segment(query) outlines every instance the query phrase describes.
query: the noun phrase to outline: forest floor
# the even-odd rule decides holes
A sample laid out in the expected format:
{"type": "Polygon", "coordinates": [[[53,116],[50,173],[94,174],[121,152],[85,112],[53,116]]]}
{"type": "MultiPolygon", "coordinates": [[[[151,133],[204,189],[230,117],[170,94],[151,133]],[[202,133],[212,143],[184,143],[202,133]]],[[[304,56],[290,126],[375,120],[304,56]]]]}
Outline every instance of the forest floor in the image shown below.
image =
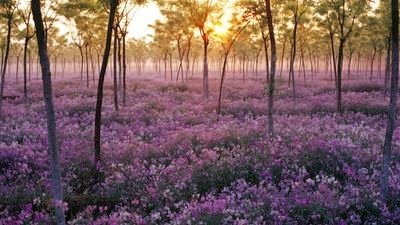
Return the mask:
{"type": "MultiPolygon", "coordinates": [[[[79,80],[55,80],[54,89],[56,113],[64,192],[69,224],[363,224],[367,223],[388,224],[400,224],[400,130],[395,131],[390,183],[392,194],[390,203],[386,206],[379,201],[379,184],[382,147],[386,125],[386,115],[389,98],[384,98],[382,80],[365,81],[357,80],[345,81],[343,98],[345,112],[342,116],[335,113],[336,97],[334,83],[324,80],[297,83],[297,97],[295,101],[286,83],[278,80],[275,101],[275,138],[271,140],[267,134],[267,107],[263,80],[226,80],[223,94],[222,116],[216,115],[218,80],[210,80],[210,100],[201,99],[201,79],[190,80],[186,83],[158,81],[152,78],[140,77],[128,81],[126,106],[120,105],[120,112],[114,112],[112,85],[108,79],[105,88],[102,129],[102,153],[101,182],[95,183],[93,179],[93,142],[96,87],[91,83],[89,89],[79,80]]],[[[3,117],[0,121],[0,224],[48,224],[51,219],[46,124],[41,84],[36,80],[29,87],[29,100],[25,103],[23,98],[6,99],[3,108],[3,117]]],[[[22,85],[6,84],[5,95],[22,96],[22,85]]]]}

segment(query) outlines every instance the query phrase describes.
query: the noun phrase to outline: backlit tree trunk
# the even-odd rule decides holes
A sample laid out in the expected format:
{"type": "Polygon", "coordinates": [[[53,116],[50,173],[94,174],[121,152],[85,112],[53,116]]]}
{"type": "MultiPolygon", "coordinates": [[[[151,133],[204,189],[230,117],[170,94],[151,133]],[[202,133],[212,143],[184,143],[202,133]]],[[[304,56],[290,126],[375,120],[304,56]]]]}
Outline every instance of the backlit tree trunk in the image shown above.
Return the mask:
{"type": "Polygon", "coordinates": [[[106,71],[110,52],[113,27],[114,20],[116,9],[118,4],[118,0],[110,0],[110,9],[108,23],[106,41],[101,68],[99,75],[98,87],[97,92],[96,108],[95,119],[95,123],[94,146],[95,149],[94,154],[94,161],[96,168],[99,164],[101,160],[101,117],[103,98],[103,91],[105,76],[106,71]]]}

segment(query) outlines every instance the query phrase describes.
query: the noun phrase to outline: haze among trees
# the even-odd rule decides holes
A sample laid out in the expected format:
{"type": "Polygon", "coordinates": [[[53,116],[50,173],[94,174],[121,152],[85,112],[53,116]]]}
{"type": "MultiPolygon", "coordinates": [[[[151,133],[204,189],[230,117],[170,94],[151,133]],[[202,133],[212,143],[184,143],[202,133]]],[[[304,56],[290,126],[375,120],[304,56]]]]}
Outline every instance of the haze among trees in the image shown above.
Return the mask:
{"type": "Polygon", "coordinates": [[[0,224],[343,224],[400,224],[400,134],[398,130],[399,14],[398,0],[91,0],[0,0],[0,224]],[[143,13],[154,22],[143,28],[143,13]]]}

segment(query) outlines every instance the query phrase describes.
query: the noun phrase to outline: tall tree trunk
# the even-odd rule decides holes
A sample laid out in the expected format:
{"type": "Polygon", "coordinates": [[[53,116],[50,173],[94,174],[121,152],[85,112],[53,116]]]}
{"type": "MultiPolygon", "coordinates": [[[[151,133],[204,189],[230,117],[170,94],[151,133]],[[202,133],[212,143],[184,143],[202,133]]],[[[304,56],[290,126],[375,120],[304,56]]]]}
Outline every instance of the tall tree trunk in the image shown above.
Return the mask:
{"type": "Polygon", "coordinates": [[[86,69],[86,85],[88,89],[89,87],[89,64],[88,49],[88,43],[86,43],[85,46],[85,53],[86,69]]]}
{"type": "Polygon", "coordinates": [[[334,42],[334,35],[333,31],[330,30],[329,33],[330,39],[330,43],[331,53],[332,61],[333,65],[332,66],[334,73],[335,80],[335,84],[336,88],[338,86],[337,81],[338,79],[337,72],[338,74],[337,70],[335,49],[334,42]]]}
{"type": "Polygon", "coordinates": [[[32,69],[33,65],[32,67],[31,54],[31,52],[28,48],[28,66],[29,64],[28,71],[28,76],[29,74],[28,79],[30,83],[31,80],[31,73],[32,69]]]}
{"type": "MultiPolygon", "coordinates": [[[[92,75],[92,83],[95,84],[95,64],[93,58],[93,52],[91,47],[89,50],[89,55],[91,67],[92,75]]],[[[65,60],[64,61],[65,63],[65,60]]]]}
{"type": "Polygon", "coordinates": [[[53,99],[50,65],[46,43],[46,39],[43,26],[43,22],[41,12],[40,0],[32,0],[31,5],[37,36],[38,48],[42,70],[43,92],[44,100],[46,108],[48,135],[48,153],[50,157],[51,179],[51,186],[54,203],[56,224],[61,225],[65,225],[65,217],[63,207],[63,193],[61,181],[61,174],[59,161],[57,137],[56,136],[56,123],[53,99]]]}
{"type": "Polygon", "coordinates": [[[303,74],[304,82],[306,82],[306,71],[305,66],[304,53],[303,46],[301,49],[301,59],[300,63],[302,66],[303,74]]]}
{"type": "Polygon", "coordinates": [[[165,55],[164,56],[163,60],[164,62],[164,79],[167,80],[167,60],[168,58],[167,57],[169,56],[165,55]]]}
{"type": "Polygon", "coordinates": [[[285,52],[286,44],[286,38],[284,38],[283,45],[281,60],[280,71],[280,78],[282,78],[282,74],[284,61],[285,52]]]}
{"type": "Polygon", "coordinates": [[[170,53],[169,56],[170,72],[170,78],[172,82],[173,79],[173,74],[172,59],[172,53],[170,53]]]}
{"type": "Polygon", "coordinates": [[[392,36],[391,40],[392,50],[392,66],[391,68],[392,72],[391,85],[390,102],[388,116],[388,123],[386,131],[384,144],[383,151],[383,156],[381,176],[381,196],[384,201],[388,200],[389,192],[389,172],[392,150],[392,142],[396,119],[397,109],[398,80],[399,66],[399,29],[398,31],[399,21],[398,0],[391,0],[391,4],[392,6],[391,11],[392,23],[391,32],[392,36]]]}
{"type": "Polygon", "coordinates": [[[297,13],[296,13],[294,21],[294,26],[292,40],[292,47],[290,63],[289,76],[291,77],[292,91],[293,97],[295,100],[296,96],[295,81],[294,70],[294,66],[296,54],[296,50],[297,44],[296,42],[297,38],[296,39],[297,33],[297,28],[298,24],[297,17],[297,13]]]}
{"type": "Polygon", "coordinates": [[[16,73],[15,73],[17,85],[19,82],[19,62],[20,58],[18,55],[16,58],[16,73]]]}
{"type": "Polygon", "coordinates": [[[5,54],[3,62],[3,67],[1,76],[0,93],[0,117],[1,119],[2,110],[2,106],[4,87],[5,79],[5,75],[7,68],[8,61],[10,48],[11,35],[12,27],[12,15],[8,15],[7,22],[7,30],[6,47],[5,54]]]}
{"type": "Polygon", "coordinates": [[[188,46],[186,54],[186,72],[185,77],[186,81],[188,80],[188,76],[190,67],[190,56],[191,44],[192,36],[190,36],[188,40],[187,46],[188,46]]]}
{"type": "Polygon", "coordinates": [[[269,61],[268,50],[268,45],[267,40],[268,38],[263,31],[261,31],[263,42],[265,56],[266,70],[266,80],[268,84],[270,80],[269,61]]]}
{"type": "Polygon", "coordinates": [[[2,45],[1,50],[1,54],[0,69],[0,74],[2,74],[4,62],[4,48],[2,45]]]}
{"type": "Polygon", "coordinates": [[[377,49],[375,46],[374,49],[371,61],[370,80],[371,82],[373,78],[374,60],[375,62],[375,60],[377,49]]]}
{"type": "Polygon", "coordinates": [[[118,57],[118,90],[121,90],[123,84],[121,83],[123,83],[122,79],[123,81],[122,74],[122,68],[121,51],[121,39],[118,35],[117,37],[118,37],[117,41],[118,57]]]}
{"type": "Polygon", "coordinates": [[[339,48],[338,58],[337,73],[337,112],[341,114],[343,113],[342,104],[342,75],[343,61],[344,47],[345,41],[344,39],[340,39],[339,48]]]}
{"type": "MultiPolygon", "coordinates": [[[[24,42],[24,50],[23,55],[24,53],[23,60],[23,70],[24,76],[23,74],[24,82],[24,96],[25,102],[27,99],[27,67],[28,49],[29,37],[25,37],[24,42]]],[[[27,28],[28,30],[30,29],[28,28],[27,28]]]]}
{"type": "Polygon", "coordinates": [[[351,66],[353,53],[352,50],[349,55],[348,69],[347,73],[348,71],[347,77],[348,75],[348,80],[350,80],[351,70],[351,66]]]}
{"type": "Polygon", "coordinates": [[[84,58],[83,51],[81,46],[78,46],[80,52],[81,60],[80,75],[80,79],[82,83],[83,80],[83,74],[84,62],[84,58]]]}
{"type": "Polygon", "coordinates": [[[113,58],[113,64],[114,68],[113,75],[113,87],[114,101],[114,105],[115,111],[119,112],[118,97],[118,93],[117,68],[118,64],[117,63],[117,53],[118,35],[118,30],[117,25],[114,29],[114,39],[113,58]]]}
{"type": "Polygon", "coordinates": [[[97,92],[96,108],[95,119],[95,124],[94,145],[95,149],[94,154],[94,163],[96,168],[100,164],[101,160],[101,115],[102,109],[103,91],[105,75],[107,67],[110,52],[113,27],[115,14],[118,3],[118,0],[110,0],[110,9],[108,22],[107,31],[106,41],[101,68],[99,75],[98,87],[97,92]]]}
{"type": "Polygon", "coordinates": [[[273,97],[275,85],[275,81],[276,59],[276,47],[274,31],[272,14],[270,0],[265,0],[266,5],[267,19],[268,26],[270,39],[271,47],[271,66],[270,81],[268,91],[268,130],[271,137],[272,137],[274,133],[273,124],[273,97]]]}
{"type": "Polygon", "coordinates": [[[384,90],[384,97],[388,96],[387,95],[387,91],[389,82],[390,73],[391,57],[390,58],[391,50],[391,36],[390,34],[387,40],[388,41],[387,44],[388,44],[387,49],[386,62],[385,69],[385,73],[384,90]]]}
{"type": "Polygon", "coordinates": [[[126,68],[127,70],[126,63],[126,33],[124,33],[122,37],[122,53],[123,75],[123,106],[126,106],[126,68]]]}
{"type": "Polygon", "coordinates": [[[203,40],[204,44],[203,49],[204,54],[203,55],[204,59],[203,57],[203,98],[208,99],[209,95],[209,91],[208,72],[208,48],[209,42],[207,34],[206,35],[203,31],[203,40]]]}

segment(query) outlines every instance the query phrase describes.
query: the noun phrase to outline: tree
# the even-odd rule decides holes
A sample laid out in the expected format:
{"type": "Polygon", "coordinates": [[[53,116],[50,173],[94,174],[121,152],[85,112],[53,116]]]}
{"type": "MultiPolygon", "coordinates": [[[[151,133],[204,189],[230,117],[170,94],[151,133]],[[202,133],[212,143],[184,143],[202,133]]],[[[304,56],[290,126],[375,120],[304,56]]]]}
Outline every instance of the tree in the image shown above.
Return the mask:
{"type": "Polygon", "coordinates": [[[210,36],[214,31],[213,26],[219,19],[222,15],[222,8],[226,1],[206,0],[199,1],[197,0],[172,0],[168,1],[170,6],[176,6],[184,12],[187,12],[190,20],[193,24],[199,31],[201,37],[203,41],[203,98],[208,99],[209,94],[208,71],[209,73],[208,58],[208,49],[210,42],[210,36]]]}
{"type": "Polygon", "coordinates": [[[265,56],[266,74],[266,78],[268,84],[270,79],[269,62],[269,58],[268,53],[269,45],[268,41],[269,37],[266,32],[267,25],[267,21],[265,1],[261,0],[243,0],[243,1],[239,3],[243,9],[244,9],[246,14],[247,14],[256,20],[260,31],[263,45],[264,49],[265,56]]]}
{"type": "Polygon", "coordinates": [[[313,4],[313,2],[309,0],[291,0],[284,3],[286,10],[291,14],[293,26],[291,45],[290,65],[289,72],[289,86],[292,85],[293,95],[294,98],[296,98],[295,80],[294,71],[294,65],[297,52],[297,31],[299,26],[306,14],[310,9],[310,8],[313,4]]]}
{"type": "Polygon", "coordinates": [[[235,42],[239,36],[251,21],[249,18],[245,19],[237,19],[232,21],[232,28],[228,31],[230,32],[226,34],[222,37],[221,43],[223,50],[224,54],[224,58],[221,77],[220,85],[219,90],[218,106],[217,110],[217,114],[220,114],[221,110],[221,105],[222,93],[223,83],[225,76],[226,72],[226,68],[229,54],[235,42]]]}
{"type": "Polygon", "coordinates": [[[385,137],[383,151],[383,155],[381,177],[381,196],[384,202],[388,199],[389,193],[389,170],[391,158],[392,148],[392,142],[396,119],[397,109],[398,80],[399,66],[399,9],[398,0],[391,0],[391,32],[392,36],[391,40],[392,50],[392,64],[391,68],[392,72],[391,82],[390,101],[388,116],[388,122],[385,137]]]}
{"type": "Polygon", "coordinates": [[[32,0],[31,5],[33,17],[37,33],[38,52],[40,59],[42,71],[43,89],[43,94],[46,108],[48,135],[48,141],[49,145],[48,152],[50,157],[51,171],[51,186],[54,203],[56,224],[63,225],[65,224],[65,219],[63,207],[63,194],[61,182],[61,176],[58,152],[58,145],[56,135],[56,122],[54,108],[52,88],[50,67],[50,63],[47,50],[45,33],[43,23],[41,9],[40,0],[32,0]]]}
{"type": "Polygon", "coordinates": [[[380,29],[383,29],[383,32],[380,34],[385,36],[385,41],[386,55],[385,64],[384,85],[384,95],[386,98],[388,86],[390,73],[390,62],[391,56],[390,58],[391,50],[391,28],[390,30],[391,24],[391,2],[388,0],[381,0],[379,5],[375,12],[377,17],[378,17],[380,25],[380,29]]]}
{"type": "Polygon", "coordinates": [[[267,15],[268,27],[270,39],[271,47],[271,64],[270,79],[268,91],[268,129],[271,136],[273,136],[273,131],[274,133],[273,126],[273,98],[275,82],[276,59],[276,47],[274,30],[272,14],[271,9],[271,5],[270,0],[265,0],[266,11],[267,15]]]}
{"type": "Polygon", "coordinates": [[[7,30],[6,45],[5,54],[4,58],[2,62],[2,67],[3,65],[0,81],[0,116],[1,118],[2,107],[3,93],[4,91],[5,75],[7,67],[10,49],[11,35],[12,27],[12,23],[16,6],[15,2],[12,0],[0,0],[0,8],[1,10],[0,15],[1,17],[5,17],[7,20],[7,30]]]}
{"type": "Polygon", "coordinates": [[[94,162],[96,169],[99,165],[101,161],[101,117],[103,98],[103,91],[105,76],[106,71],[110,52],[113,27],[116,10],[119,3],[119,0],[110,0],[107,5],[110,7],[108,23],[107,28],[107,33],[106,40],[101,69],[99,74],[99,78],[97,92],[96,108],[95,117],[95,122],[94,143],[94,162]]]}
{"type": "MultiPolygon", "coordinates": [[[[157,20],[155,24],[151,26],[154,30],[153,42],[154,48],[160,51],[162,59],[164,63],[164,79],[167,80],[167,66],[168,56],[172,54],[173,50],[171,33],[165,30],[165,28],[164,23],[159,22],[158,23],[157,20]]],[[[171,72],[171,81],[172,79],[172,69],[171,72]]]]}
{"type": "Polygon", "coordinates": [[[23,64],[24,84],[24,97],[26,101],[27,99],[27,70],[28,50],[29,42],[35,35],[35,31],[30,30],[32,29],[30,22],[31,22],[31,8],[29,5],[25,7],[19,6],[17,10],[18,14],[22,21],[25,27],[23,33],[24,31],[24,39],[23,60],[23,64]]]}
{"type": "MultiPolygon", "coordinates": [[[[367,11],[368,7],[368,0],[330,0],[328,1],[320,1],[318,13],[322,16],[323,20],[330,20],[328,24],[329,25],[328,29],[332,40],[333,40],[333,32],[335,32],[338,39],[339,44],[338,49],[338,54],[337,59],[333,54],[333,61],[337,60],[335,65],[337,76],[337,112],[341,114],[343,113],[342,102],[342,75],[344,56],[344,49],[346,42],[349,38],[355,26],[358,22],[361,16],[367,11]]],[[[335,52],[332,45],[332,52],[335,52]]]]}

